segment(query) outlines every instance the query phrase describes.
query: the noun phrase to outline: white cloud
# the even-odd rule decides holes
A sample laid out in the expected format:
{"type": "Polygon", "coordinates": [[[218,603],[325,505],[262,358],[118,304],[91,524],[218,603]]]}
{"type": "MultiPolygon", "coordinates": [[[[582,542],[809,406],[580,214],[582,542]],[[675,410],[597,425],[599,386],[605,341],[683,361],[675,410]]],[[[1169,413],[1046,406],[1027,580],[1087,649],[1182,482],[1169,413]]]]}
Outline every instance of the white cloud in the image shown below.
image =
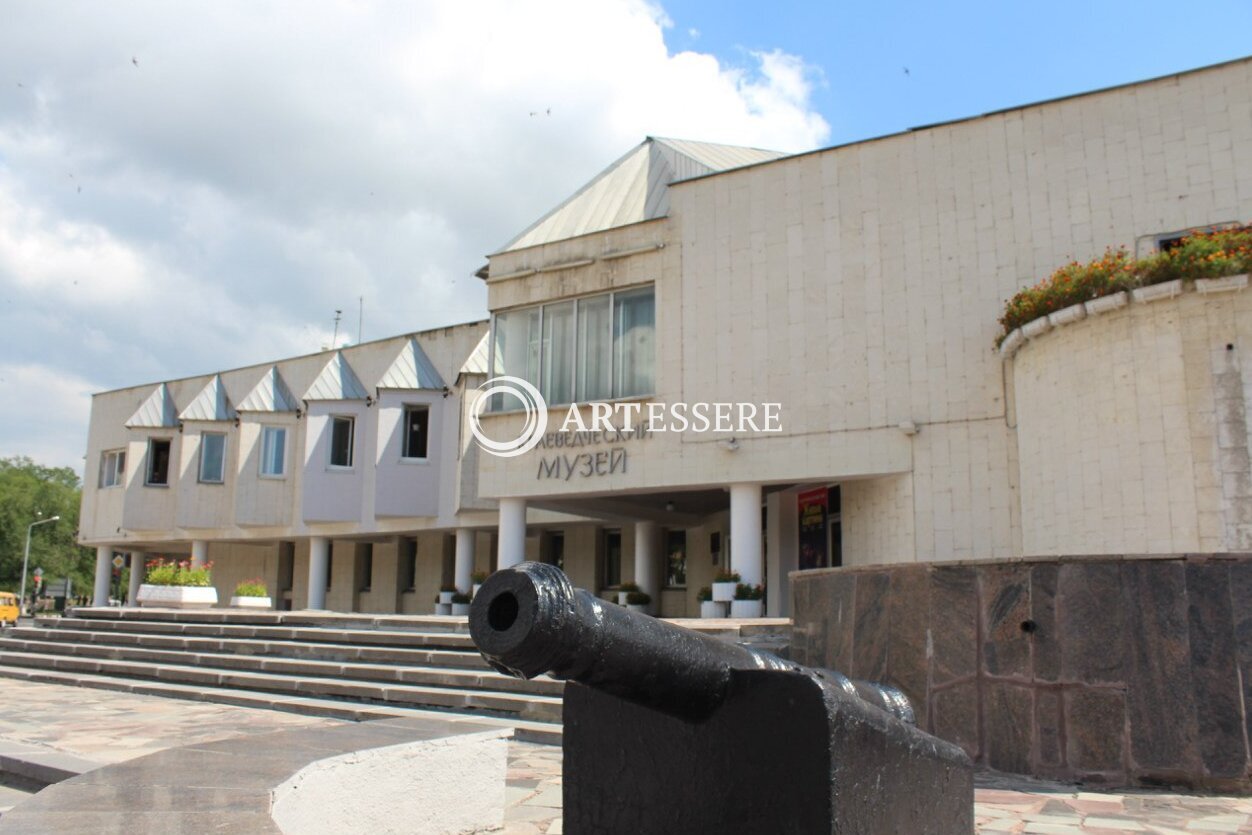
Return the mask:
{"type": "MultiPolygon", "coordinates": [[[[830,129],[808,102],[821,74],[798,57],[775,51],[753,54],[753,71],[725,66],[710,54],[668,51],[663,37],[670,22],[661,6],[641,0],[486,0],[397,4],[276,2],[272,3],[47,3],[8,2],[0,35],[0,353],[9,363],[104,387],[127,386],[317,350],[329,337],[334,309],[343,309],[353,339],[358,297],[364,295],[366,339],[485,316],[485,291],[472,272],[495,249],[648,134],[799,151],[822,144],[830,129]]],[[[0,456],[30,446],[29,434],[19,423],[0,426],[0,456]]],[[[66,446],[82,449],[86,426],[74,425],[66,446]]]]}

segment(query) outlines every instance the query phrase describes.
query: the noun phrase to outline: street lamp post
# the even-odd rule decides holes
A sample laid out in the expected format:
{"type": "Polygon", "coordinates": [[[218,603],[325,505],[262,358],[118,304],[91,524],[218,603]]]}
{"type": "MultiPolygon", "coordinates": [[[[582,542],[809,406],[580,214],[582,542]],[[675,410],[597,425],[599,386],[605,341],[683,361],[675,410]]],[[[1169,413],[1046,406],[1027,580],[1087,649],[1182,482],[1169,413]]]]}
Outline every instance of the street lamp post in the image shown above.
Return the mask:
{"type": "Polygon", "coordinates": [[[46,519],[38,520],[30,524],[27,531],[25,543],[19,602],[19,613],[20,611],[20,606],[24,605],[26,582],[31,540],[31,535],[34,527],[43,524],[55,522],[59,520],[59,515],[55,515],[46,519]]]}

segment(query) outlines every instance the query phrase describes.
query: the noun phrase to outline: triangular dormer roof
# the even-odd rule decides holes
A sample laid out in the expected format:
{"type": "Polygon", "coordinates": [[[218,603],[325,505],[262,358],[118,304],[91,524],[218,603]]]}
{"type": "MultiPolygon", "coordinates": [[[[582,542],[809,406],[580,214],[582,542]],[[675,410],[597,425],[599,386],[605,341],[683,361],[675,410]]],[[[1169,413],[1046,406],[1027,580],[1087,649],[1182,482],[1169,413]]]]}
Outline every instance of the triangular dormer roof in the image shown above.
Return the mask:
{"type": "Polygon", "coordinates": [[[500,253],[516,250],[667,216],[669,209],[668,186],[673,182],[777,159],[787,155],[781,152],[710,143],[648,137],[645,141],[620,158],[572,196],[501,248],[500,253]]]}
{"type": "Polygon", "coordinates": [[[460,369],[459,375],[476,374],[486,375],[489,373],[488,366],[488,348],[490,336],[490,330],[488,330],[479,341],[460,369]]]}
{"type": "Polygon", "coordinates": [[[179,414],[180,419],[186,421],[233,421],[237,415],[230,402],[219,375],[215,375],[206,385],[188,407],[179,414]]]}
{"type": "Polygon", "coordinates": [[[303,400],[367,400],[369,395],[341,351],[336,351],[317,378],[305,393],[303,400]]]}
{"type": "Polygon", "coordinates": [[[415,338],[410,338],[404,345],[400,353],[390,367],[377,384],[378,389],[404,389],[408,390],[429,389],[439,390],[445,388],[445,383],[415,338]]]}
{"type": "Polygon", "coordinates": [[[277,366],[273,366],[262,378],[238,406],[237,410],[241,412],[294,412],[298,410],[298,403],[283,379],[277,366]]]}
{"type": "Polygon", "coordinates": [[[129,428],[158,428],[177,427],[179,423],[177,409],[167,384],[161,383],[152,393],[125,424],[129,428]]]}

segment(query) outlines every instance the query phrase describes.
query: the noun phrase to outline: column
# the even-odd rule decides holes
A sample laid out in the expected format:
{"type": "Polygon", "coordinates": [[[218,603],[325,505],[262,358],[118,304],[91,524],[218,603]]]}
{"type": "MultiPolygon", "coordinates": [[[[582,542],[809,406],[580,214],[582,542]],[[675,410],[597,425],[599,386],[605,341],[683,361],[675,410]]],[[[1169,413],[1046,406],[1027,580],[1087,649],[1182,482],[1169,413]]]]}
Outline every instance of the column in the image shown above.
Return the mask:
{"type": "Polygon", "coordinates": [[[328,537],[311,537],[310,544],[309,573],[306,608],[310,609],[321,610],[325,609],[326,593],[328,578],[329,559],[331,543],[328,537]]]}
{"type": "Polygon", "coordinates": [[[501,498],[499,503],[498,569],[504,569],[525,561],[526,515],[526,500],[522,498],[501,498]]]}
{"type": "Polygon", "coordinates": [[[127,598],[127,605],[131,607],[138,606],[137,596],[146,571],[145,555],[139,552],[130,552],[131,564],[127,598]]]}
{"type": "Polygon", "coordinates": [[[472,577],[475,554],[475,533],[472,529],[464,528],[457,528],[455,535],[455,562],[454,577],[457,590],[464,594],[470,594],[472,589],[472,577]]]}
{"type": "Polygon", "coordinates": [[[762,487],[757,483],[730,484],[730,510],[731,568],[740,575],[740,582],[747,585],[759,585],[763,581],[761,510],[762,487]]]}
{"type": "Polygon", "coordinates": [[[660,530],[657,523],[650,521],[636,521],[634,533],[634,571],[635,581],[642,591],[651,596],[653,603],[650,611],[654,613],[660,611],[660,598],[661,590],[659,548],[660,530]]]}
{"type": "Polygon", "coordinates": [[[93,606],[107,606],[109,598],[109,588],[111,577],[113,552],[111,547],[105,546],[97,547],[93,597],[93,606]]]}
{"type": "Polygon", "coordinates": [[[193,568],[202,567],[207,562],[208,546],[208,542],[203,540],[197,540],[192,542],[191,559],[191,564],[193,568]]]}
{"type": "Polygon", "coordinates": [[[785,617],[790,614],[791,596],[789,582],[789,573],[798,569],[798,492],[794,490],[786,490],[773,493],[766,497],[767,521],[765,534],[767,545],[766,549],[767,609],[773,616],[785,617]]]}

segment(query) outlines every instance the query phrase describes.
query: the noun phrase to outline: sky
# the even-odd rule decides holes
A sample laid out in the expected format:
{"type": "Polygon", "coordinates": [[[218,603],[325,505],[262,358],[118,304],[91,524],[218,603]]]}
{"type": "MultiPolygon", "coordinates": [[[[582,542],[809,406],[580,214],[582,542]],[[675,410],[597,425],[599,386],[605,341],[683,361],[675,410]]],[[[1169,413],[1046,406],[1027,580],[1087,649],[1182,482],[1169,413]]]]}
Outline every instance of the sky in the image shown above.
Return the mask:
{"type": "Polygon", "coordinates": [[[82,471],[91,393],[243,366],[319,350],[332,343],[335,309],[344,311],[337,345],[486,317],[486,290],[473,274],[490,254],[649,134],[800,152],[1202,66],[1252,54],[1252,2],[1213,0],[1199,12],[1163,2],[741,2],[737,0],[479,0],[200,2],[0,0],[0,453],[82,471]]]}

